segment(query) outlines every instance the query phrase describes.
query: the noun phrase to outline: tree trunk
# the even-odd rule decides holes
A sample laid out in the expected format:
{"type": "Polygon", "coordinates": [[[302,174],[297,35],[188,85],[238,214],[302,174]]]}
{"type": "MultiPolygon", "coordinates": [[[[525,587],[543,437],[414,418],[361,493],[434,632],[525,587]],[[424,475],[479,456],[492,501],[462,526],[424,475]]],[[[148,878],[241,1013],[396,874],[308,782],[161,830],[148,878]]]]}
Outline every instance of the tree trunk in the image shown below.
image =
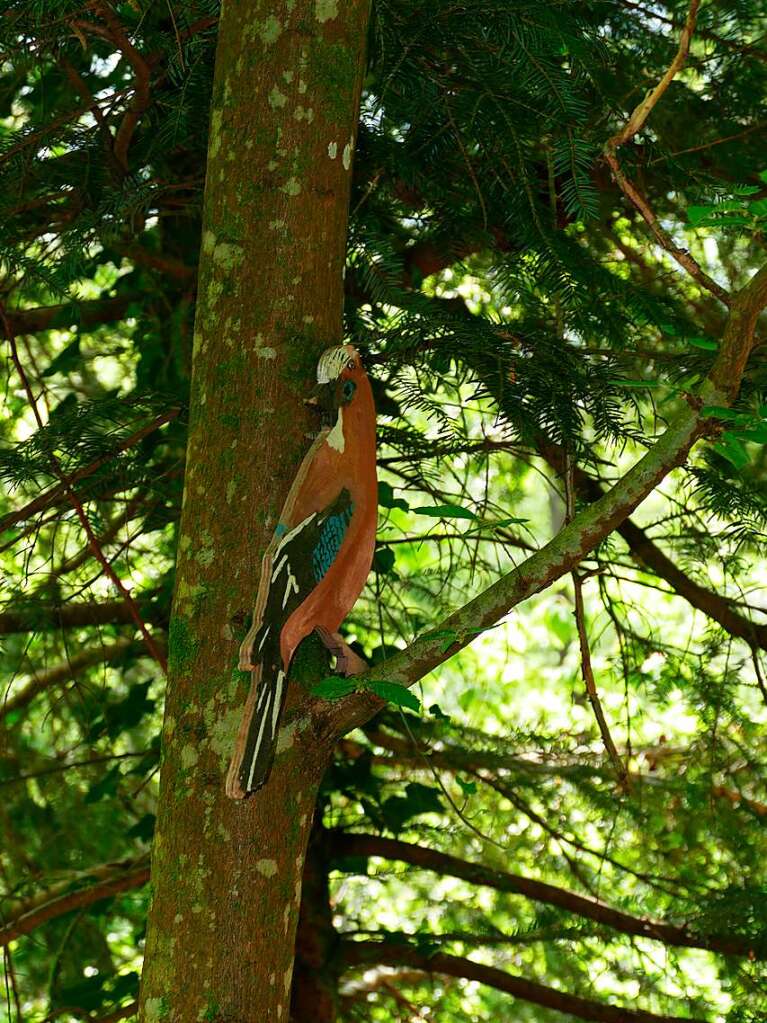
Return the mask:
{"type": "Polygon", "coordinates": [[[152,865],[152,898],[140,1002],[142,1023],[212,1021],[265,1023],[288,1019],[294,943],[304,858],[319,782],[329,755],[330,737],[292,730],[289,721],[306,699],[300,684],[292,685],[277,759],[268,785],[251,799],[237,803],[224,796],[223,783],[250,677],[233,669],[245,621],[254,601],[261,558],[313,425],[302,401],[313,378],[318,353],[341,338],[344,263],[351,163],[364,63],[368,0],[286,0],[281,5],[227,1],[221,15],[212,107],[194,351],[188,454],[172,622],[159,810],[152,865]]]}
{"type": "Polygon", "coordinates": [[[317,805],[304,866],[302,897],[295,946],[295,965],[291,998],[290,1023],[335,1023],[338,1013],[339,981],[341,970],[339,937],[333,925],[333,913],[330,898],[329,873],[330,867],[328,834],[322,823],[322,805],[317,805]]]}

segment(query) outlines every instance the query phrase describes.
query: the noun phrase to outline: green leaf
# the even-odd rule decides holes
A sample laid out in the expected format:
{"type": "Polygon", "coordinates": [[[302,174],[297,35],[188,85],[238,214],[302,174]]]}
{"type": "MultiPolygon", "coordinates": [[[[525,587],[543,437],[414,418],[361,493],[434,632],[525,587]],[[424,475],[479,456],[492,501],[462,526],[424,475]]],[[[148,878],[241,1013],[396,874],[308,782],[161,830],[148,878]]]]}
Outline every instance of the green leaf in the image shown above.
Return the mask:
{"type": "Polygon", "coordinates": [[[650,389],[659,387],[661,385],[660,381],[638,380],[614,378],[609,381],[612,385],[627,388],[635,388],[639,389],[646,388],[650,389]]]}
{"type": "Polygon", "coordinates": [[[763,444],[767,443],[767,424],[761,423],[753,428],[738,430],[737,435],[738,438],[756,443],[763,444]]]}
{"type": "Polygon", "coordinates": [[[442,630],[435,630],[422,634],[418,639],[441,640],[439,649],[442,653],[446,652],[458,639],[458,633],[452,629],[446,629],[442,630]]]}
{"type": "Polygon", "coordinates": [[[90,787],[84,798],[84,803],[89,804],[97,802],[103,798],[115,795],[121,775],[119,770],[119,766],[115,765],[104,775],[90,787]]]}
{"type": "Polygon", "coordinates": [[[314,695],[328,701],[338,700],[354,692],[356,688],[354,679],[337,676],[330,676],[311,687],[310,692],[314,695]]]}
{"type": "Polygon", "coordinates": [[[374,569],[381,575],[387,575],[391,574],[395,563],[395,556],[392,550],[387,547],[378,547],[375,552],[373,562],[374,569]]]}
{"type": "Polygon", "coordinates": [[[406,787],[407,798],[418,814],[429,812],[440,812],[444,809],[439,789],[416,782],[411,782],[406,787]]]}
{"type": "Polygon", "coordinates": [[[759,217],[767,216],[767,198],[760,198],[762,199],[755,200],[749,203],[749,211],[759,217]]]}
{"type": "Polygon", "coordinates": [[[404,498],[394,498],[394,491],[391,485],[385,481],[379,481],[378,486],[378,503],[380,507],[392,509],[393,508],[398,508],[404,511],[409,511],[409,504],[404,498]]]}
{"type": "Polygon", "coordinates": [[[439,720],[450,721],[449,715],[444,712],[439,706],[439,705],[435,703],[429,706],[428,710],[431,715],[439,720]]]}
{"type": "Polygon", "coordinates": [[[153,837],[156,819],[154,814],[148,813],[143,815],[137,823],[126,832],[126,837],[131,838],[136,838],[148,842],[153,837]]]}
{"type": "Polygon", "coordinates": [[[712,405],[704,405],[700,411],[701,416],[716,418],[724,420],[736,420],[741,417],[741,413],[727,407],[712,405]]]}
{"type": "Polygon", "coordinates": [[[698,225],[704,218],[708,217],[711,213],[716,211],[716,206],[708,205],[692,205],[687,208],[688,219],[692,225],[698,225]]]}
{"type": "Polygon", "coordinates": [[[758,177],[764,182],[767,183],[767,170],[765,170],[758,173],[758,177]]]}
{"type": "Polygon", "coordinates": [[[477,517],[475,513],[468,509],[454,504],[445,504],[436,506],[412,508],[413,513],[425,516],[439,518],[454,518],[475,520],[477,517]]]}
{"type": "Polygon", "coordinates": [[[58,373],[67,373],[76,368],[79,364],[81,360],[80,345],[82,343],[79,335],[56,356],[42,373],[42,377],[48,377],[58,373]]]}
{"type": "Polygon", "coordinates": [[[394,832],[399,832],[407,821],[422,814],[432,812],[443,812],[443,806],[438,789],[418,783],[411,783],[406,786],[406,795],[389,797],[382,805],[381,809],[387,827],[394,832]]]}
{"type": "Polygon", "coordinates": [[[686,340],[689,345],[706,350],[713,351],[717,351],[719,347],[719,343],[709,338],[701,337],[686,338],[686,340]]]}
{"type": "Polygon", "coordinates": [[[733,433],[726,431],[722,436],[722,441],[712,446],[726,459],[737,468],[740,469],[749,463],[749,456],[744,446],[733,433]]]}
{"type": "Polygon", "coordinates": [[[477,790],[477,784],[473,781],[463,779],[459,776],[456,776],[455,780],[465,795],[471,795],[475,794],[477,790]]]}
{"type": "Polygon", "coordinates": [[[514,517],[508,517],[497,520],[482,520],[471,532],[477,532],[485,530],[495,530],[503,528],[513,524],[518,525],[526,525],[530,519],[514,517]]]}
{"type": "Polygon", "coordinates": [[[398,684],[380,680],[372,680],[366,684],[366,688],[384,700],[397,706],[405,707],[419,712],[421,705],[419,699],[410,689],[398,684]]]}

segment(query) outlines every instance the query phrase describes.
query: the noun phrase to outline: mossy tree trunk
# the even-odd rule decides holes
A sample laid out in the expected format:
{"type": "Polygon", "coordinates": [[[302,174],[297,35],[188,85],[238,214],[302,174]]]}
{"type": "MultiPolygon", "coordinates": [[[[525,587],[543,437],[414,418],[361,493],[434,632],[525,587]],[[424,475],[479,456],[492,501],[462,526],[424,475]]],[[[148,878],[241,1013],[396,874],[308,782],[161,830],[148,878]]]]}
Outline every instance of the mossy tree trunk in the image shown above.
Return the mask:
{"type": "Polygon", "coordinates": [[[293,683],[277,760],[268,786],[240,804],[225,797],[223,783],[250,677],[234,669],[245,619],[253,604],[261,558],[313,425],[303,404],[321,349],[340,340],[350,171],[364,62],[369,0],[286,0],[281,4],[226,0],[221,15],[211,122],[195,335],[188,454],[172,622],[159,809],[152,865],[152,900],[140,1002],[142,1023],[192,1023],[197,1020],[263,1023],[287,1019],[303,865],[319,781],[329,758],[330,736],[291,730],[289,720],[305,700],[300,684],[293,683]]]}

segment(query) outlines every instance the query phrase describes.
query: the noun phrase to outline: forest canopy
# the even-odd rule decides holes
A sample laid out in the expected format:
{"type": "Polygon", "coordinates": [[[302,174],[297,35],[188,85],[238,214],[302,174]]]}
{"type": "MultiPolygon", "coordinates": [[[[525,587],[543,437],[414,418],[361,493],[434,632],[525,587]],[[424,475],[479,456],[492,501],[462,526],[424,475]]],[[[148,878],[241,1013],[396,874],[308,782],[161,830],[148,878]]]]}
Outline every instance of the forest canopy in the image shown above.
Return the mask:
{"type": "MultiPolygon", "coordinates": [[[[236,1021],[243,975],[201,955],[163,991],[156,972],[138,993],[142,962],[175,955],[162,941],[176,926],[179,949],[223,946],[230,924],[208,910],[241,881],[229,876],[232,832],[252,878],[284,902],[291,1023],[670,1021],[753,1023],[767,1018],[767,659],[765,532],[767,521],[767,16],[758,0],[514,0],[300,0],[272,5],[196,0],[9,0],[0,19],[0,319],[4,380],[0,441],[0,871],[4,990],[0,1018],[12,1023],[236,1021]],[[304,796],[297,884],[242,835],[251,827],[301,832],[266,801],[234,806],[221,792],[249,677],[237,669],[237,648],[250,623],[260,559],[313,424],[305,405],[320,351],[344,341],[359,350],[377,401],[379,519],[373,571],[342,631],[371,668],[359,679],[341,678],[310,638],[298,653],[284,756],[287,792],[300,791],[302,765],[287,751],[305,718],[328,755],[304,796]],[[149,868],[159,804],[165,848],[149,868]],[[151,893],[171,914],[146,928],[151,893]],[[326,183],[315,150],[348,184],[326,183]]],[[[237,931],[262,926],[245,893],[237,931]]]]}

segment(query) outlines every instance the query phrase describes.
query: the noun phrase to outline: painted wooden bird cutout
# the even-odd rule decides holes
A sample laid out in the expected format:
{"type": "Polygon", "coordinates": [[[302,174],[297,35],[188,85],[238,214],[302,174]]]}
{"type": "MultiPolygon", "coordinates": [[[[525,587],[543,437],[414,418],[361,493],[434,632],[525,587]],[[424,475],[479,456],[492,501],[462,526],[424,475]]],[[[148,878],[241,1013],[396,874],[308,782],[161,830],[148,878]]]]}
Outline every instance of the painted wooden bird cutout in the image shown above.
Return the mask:
{"type": "Polygon", "coordinates": [[[336,673],[354,674],[368,667],[347,645],[337,631],[362,591],[372,563],[377,520],[375,409],[371,387],[356,350],[350,344],[327,349],[319,359],[315,392],[306,403],[318,407],[325,424],[307,452],[288,494],[275,533],[263,557],[259,587],[251,627],[240,648],[240,670],[251,670],[252,681],[226,782],[226,793],[237,800],[248,796],[267,782],[275,755],[280,718],[287,691],[287,676],[294,653],[301,641],[315,630],[336,659],[336,673]]]}

